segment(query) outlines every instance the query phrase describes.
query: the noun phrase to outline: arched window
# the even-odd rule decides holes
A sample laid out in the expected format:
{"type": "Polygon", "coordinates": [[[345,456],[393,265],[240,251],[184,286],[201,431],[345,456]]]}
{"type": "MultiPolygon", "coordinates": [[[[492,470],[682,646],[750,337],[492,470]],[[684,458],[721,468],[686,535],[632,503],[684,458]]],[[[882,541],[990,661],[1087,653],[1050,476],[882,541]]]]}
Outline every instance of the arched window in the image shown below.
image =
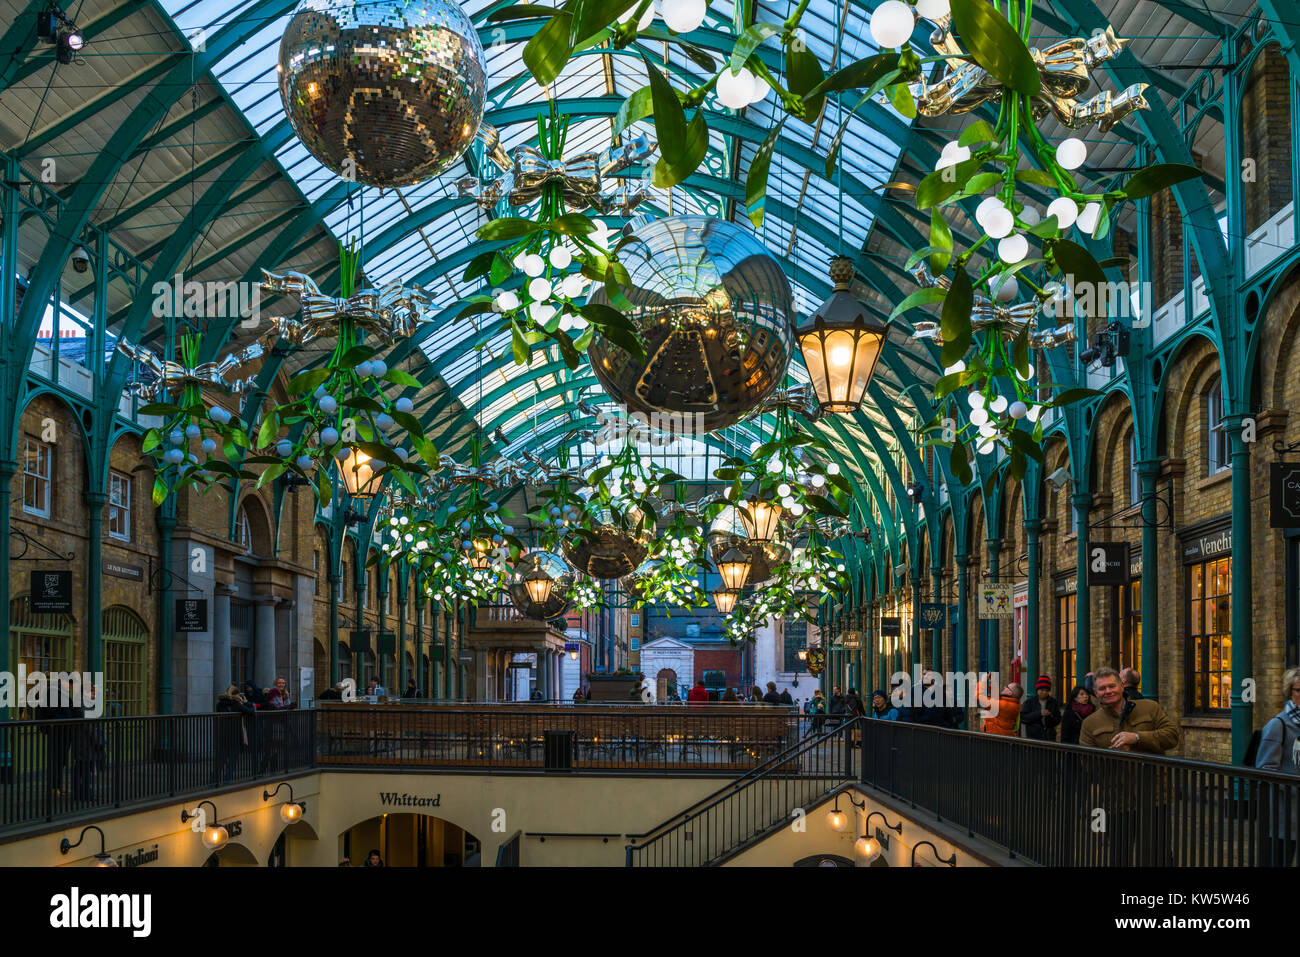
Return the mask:
{"type": "Polygon", "coordinates": [[[1230,468],[1230,460],[1228,436],[1224,423],[1225,412],[1224,399],[1221,379],[1216,379],[1206,394],[1207,474],[1214,474],[1230,468]]]}
{"type": "Polygon", "coordinates": [[[247,554],[252,554],[252,534],[247,509],[241,506],[237,513],[235,542],[247,554]]]}
{"type": "Polygon", "coordinates": [[[1135,430],[1129,434],[1128,450],[1129,462],[1129,498],[1130,504],[1138,504],[1141,500],[1141,483],[1138,471],[1138,452],[1136,442],[1136,434],[1135,430]]]}
{"type": "Polygon", "coordinates": [[[130,609],[123,606],[113,606],[102,611],[103,661],[105,676],[105,714],[133,716],[147,714],[146,669],[147,630],[143,621],[130,609]]]}

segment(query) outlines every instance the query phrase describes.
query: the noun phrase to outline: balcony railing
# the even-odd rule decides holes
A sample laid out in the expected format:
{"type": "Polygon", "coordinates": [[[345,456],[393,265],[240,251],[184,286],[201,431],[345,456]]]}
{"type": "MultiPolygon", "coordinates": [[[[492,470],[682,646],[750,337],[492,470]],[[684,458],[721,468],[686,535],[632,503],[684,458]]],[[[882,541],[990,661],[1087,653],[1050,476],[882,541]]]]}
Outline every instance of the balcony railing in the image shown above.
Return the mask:
{"type": "Polygon", "coordinates": [[[915,724],[873,720],[864,722],[863,782],[1001,847],[1012,856],[1048,866],[1254,866],[1272,864],[1294,864],[1295,841],[1300,835],[1300,777],[1214,764],[934,728],[915,724]]]}

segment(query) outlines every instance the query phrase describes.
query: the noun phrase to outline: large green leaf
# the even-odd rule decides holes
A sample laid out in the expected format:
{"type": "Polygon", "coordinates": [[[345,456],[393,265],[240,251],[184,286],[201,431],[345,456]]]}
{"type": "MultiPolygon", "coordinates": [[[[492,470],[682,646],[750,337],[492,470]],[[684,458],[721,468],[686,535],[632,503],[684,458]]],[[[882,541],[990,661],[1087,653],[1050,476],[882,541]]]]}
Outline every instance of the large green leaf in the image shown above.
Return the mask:
{"type": "Polygon", "coordinates": [[[930,244],[933,251],[929,259],[929,265],[932,275],[939,276],[945,272],[950,262],[953,245],[952,233],[945,219],[938,208],[931,208],[931,219],[930,244]]]}
{"type": "Polygon", "coordinates": [[[523,19],[550,17],[554,16],[557,12],[554,7],[530,4],[517,4],[504,7],[494,11],[488,15],[487,21],[492,23],[523,19]]]}
{"type": "Polygon", "coordinates": [[[1202,176],[1201,170],[1192,165],[1172,163],[1165,163],[1151,166],[1138,172],[1125,183],[1123,191],[1129,199],[1142,199],[1177,183],[1202,176]]]}
{"type": "Polygon", "coordinates": [[[962,46],[978,65],[1006,87],[1029,96],[1037,95],[1042,87],[1039,71],[1023,40],[1001,12],[986,0],[951,0],[950,5],[953,25],[962,46]]]}
{"type": "Polygon", "coordinates": [[[889,316],[889,321],[918,306],[942,302],[947,294],[947,290],[937,287],[928,287],[917,290],[910,294],[896,306],[889,316]]]}
{"type": "Polygon", "coordinates": [[[541,228],[540,224],[518,217],[503,217],[487,222],[479,228],[477,234],[480,239],[487,240],[515,240],[536,232],[541,228]]]}
{"type": "Polygon", "coordinates": [[[639,4],[640,0],[577,0],[574,15],[574,23],[570,37],[572,45],[576,47],[608,26],[624,19],[623,14],[639,4]]]}
{"type": "Polygon", "coordinates": [[[764,23],[756,23],[746,28],[742,34],[738,37],[729,61],[729,68],[735,73],[744,66],[750,56],[764,40],[780,32],[782,28],[780,24],[764,23]]]}
{"type": "Polygon", "coordinates": [[[523,61],[539,85],[544,87],[555,81],[573,53],[573,46],[570,42],[571,13],[559,10],[526,44],[522,54],[523,61]]]}
{"type": "Polygon", "coordinates": [[[761,227],[764,215],[766,193],[772,156],[787,117],[783,115],[776,125],[768,134],[758,148],[750,164],[746,180],[745,200],[749,218],[756,228],[761,227]]]}
{"type": "Polygon", "coordinates": [[[949,467],[954,477],[964,486],[969,485],[973,477],[964,443],[959,439],[952,444],[950,455],[949,467]]]}
{"type": "MultiPolygon", "coordinates": [[[[709,147],[709,130],[702,110],[696,112],[687,126],[685,135],[680,149],[674,149],[672,156],[662,155],[654,169],[652,180],[653,185],[660,188],[666,188],[684,181],[696,171],[706,155],[709,147]]],[[[660,152],[664,155],[666,147],[661,138],[660,143],[660,152]]]]}
{"type": "Polygon", "coordinates": [[[881,81],[890,74],[899,72],[899,55],[893,52],[882,52],[870,57],[859,60],[840,69],[825,78],[809,91],[809,95],[815,95],[882,85],[881,81]]]}
{"type": "Polygon", "coordinates": [[[410,373],[400,369],[389,369],[382,378],[396,385],[407,387],[420,387],[420,382],[410,373]]]}
{"type": "Polygon", "coordinates": [[[652,115],[654,111],[651,87],[647,85],[630,94],[620,107],[615,117],[613,132],[613,138],[617,139],[623,131],[634,123],[652,115]]]}
{"type": "Polygon", "coordinates": [[[825,78],[823,67],[817,57],[804,45],[800,44],[787,48],[785,57],[786,77],[789,91],[803,98],[805,110],[804,121],[810,124],[815,123],[824,105],[825,95],[816,91],[825,78]]]}
{"type": "Polygon", "coordinates": [[[941,361],[946,368],[964,357],[972,342],[971,315],[973,292],[971,280],[964,268],[958,268],[944,301],[941,316],[941,330],[944,342],[941,352],[941,361]]]}
{"type": "Polygon", "coordinates": [[[916,204],[918,209],[927,209],[942,202],[964,187],[967,183],[978,172],[984,161],[983,156],[976,155],[953,166],[933,171],[924,177],[917,189],[916,204]]]}
{"type": "Polygon", "coordinates": [[[1052,242],[1052,252],[1057,266],[1063,276],[1072,278],[1072,284],[1076,289],[1081,284],[1092,285],[1094,292],[1093,299],[1095,303],[1101,303],[1106,297],[1099,294],[1107,281],[1100,265],[1087,249],[1069,240],[1061,239],[1052,242]]]}
{"type": "Polygon", "coordinates": [[[328,379],[331,373],[329,369],[317,369],[302,372],[294,376],[286,385],[286,391],[292,395],[299,395],[314,391],[320,385],[328,379]]]}

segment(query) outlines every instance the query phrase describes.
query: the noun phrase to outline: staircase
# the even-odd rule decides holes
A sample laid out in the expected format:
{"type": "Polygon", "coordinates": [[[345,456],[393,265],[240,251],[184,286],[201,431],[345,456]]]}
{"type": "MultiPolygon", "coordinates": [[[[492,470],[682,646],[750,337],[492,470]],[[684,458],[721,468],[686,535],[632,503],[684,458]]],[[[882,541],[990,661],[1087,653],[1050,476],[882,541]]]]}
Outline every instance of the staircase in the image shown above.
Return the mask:
{"type": "Polygon", "coordinates": [[[796,809],[808,809],[856,776],[860,750],[850,743],[862,723],[860,718],[822,734],[804,739],[644,834],[634,836],[625,853],[628,867],[691,867],[716,866],[792,822],[796,809]]]}

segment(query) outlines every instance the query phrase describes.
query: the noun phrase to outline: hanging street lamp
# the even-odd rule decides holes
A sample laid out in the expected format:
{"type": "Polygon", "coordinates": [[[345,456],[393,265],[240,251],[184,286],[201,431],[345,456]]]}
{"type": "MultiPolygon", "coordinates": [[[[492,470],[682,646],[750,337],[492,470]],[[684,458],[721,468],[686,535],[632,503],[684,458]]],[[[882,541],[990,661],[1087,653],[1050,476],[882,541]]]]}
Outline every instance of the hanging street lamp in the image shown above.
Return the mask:
{"type": "Polygon", "coordinates": [[[859,410],[887,335],[887,325],[868,313],[866,309],[849,291],[855,272],[852,259],[843,255],[832,259],[829,272],[834,285],[832,294],[811,317],[796,326],[794,330],[822,412],[850,413],[859,410]]]}

